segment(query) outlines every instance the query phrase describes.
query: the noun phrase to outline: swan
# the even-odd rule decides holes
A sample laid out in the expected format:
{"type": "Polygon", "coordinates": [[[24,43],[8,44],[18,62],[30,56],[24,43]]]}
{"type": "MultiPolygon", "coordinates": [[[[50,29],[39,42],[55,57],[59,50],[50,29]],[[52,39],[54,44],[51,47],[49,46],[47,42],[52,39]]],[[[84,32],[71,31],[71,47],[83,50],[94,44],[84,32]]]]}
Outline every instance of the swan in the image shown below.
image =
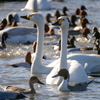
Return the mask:
{"type": "Polygon", "coordinates": [[[3,86],[1,87],[5,90],[3,91],[12,91],[25,94],[35,94],[36,92],[33,86],[36,82],[37,83],[44,85],[44,83],[43,83],[35,76],[31,76],[29,79],[29,84],[30,90],[27,90],[23,88],[18,87],[8,86],[3,87],[3,86]]]}
{"type": "Polygon", "coordinates": [[[0,100],[4,100],[13,99],[22,99],[26,97],[21,93],[19,93],[11,91],[0,91],[0,100]]]}
{"type": "Polygon", "coordinates": [[[38,10],[38,9],[41,10],[47,10],[51,9],[51,5],[50,5],[49,1],[45,0],[28,0],[24,8],[21,9],[21,11],[26,10],[31,10],[35,12],[39,11],[38,10]]]}
{"type": "Polygon", "coordinates": [[[86,73],[89,74],[95,72],[99,72],[100,70],[100,57],[96,54],[86,54],[78,53],[74,53],[76,54],[71,54],[67,55],[67,59],[71,60],[75,60],[82,64],[82,66],[83,66],[86,73]]]}
{"type": "Polygon", "coordinates": [[[89,81],[87,76],[85,72],[83,67],[76,61],[67,61],[69,63],[66,63],[67,58],[66,56],[67,52],[67,39],[68,35],[69,23],[67,19],[65,18],[67,17],[61,17],[52,25],[58,25],[61,29],[62,33],[61,38],[61,50],[60,59],[57,60],[48,65],[49,66],[47,67],[52,66],[54,67],[52,71],[50,72],[46,78],[46,83],[49,84],[60,84],[62,80],[61,78],[54,78],[53,80],[52,76],[58,73],[58,71],[62,68],[69,69],[70,76],[73,77],[68,81],[73,82],[87,82],[89,81]],[[72,78],[75,77],[75,79],[72,78]],[[70,68],[69,66],[70,64],[70,68]]]}
{"type": "Polygon", "coordinates": [[[53,67],[47,67],[42,64],[43,50],[44,44],[43,46],[44,42],[43,44],[44,36],[44,19],[42,15],[37,13],[38,14],[30,14],[27,16],[20,16],[20,17],[34,22],[37,26],[37,43],[36,54],[31,66],[31,73],[33,74],[34,73],[47,74],[51,71],[53,67]]]}
{"type": "Polygon", "coordinates": [[[21,27],[17,26],[19,27],[11,27],[4,29],[0,31],[0,37],[4,32],[8,33],[8,38],[6,39],[6,43],[12,43],[23,44],[28,42],[33,43],[33,40],[34,42],[37,38],[37,30],[35,27],[34,29],[31,27],[21,27]]]}
{"type": "Polygon", "coordinates": [[[62,76],[63,78],[63,79],[62,83],[58,86],[58,90],[63,91],[85,91],[87,87],[93,80],[87,83],[79,83],[81,82],[75,83],[69,83],[70,76],[68,70],[66,69],[60,69],[57,74],[58,75],[54,75],[53,78],[55,77],[62,76]]]}

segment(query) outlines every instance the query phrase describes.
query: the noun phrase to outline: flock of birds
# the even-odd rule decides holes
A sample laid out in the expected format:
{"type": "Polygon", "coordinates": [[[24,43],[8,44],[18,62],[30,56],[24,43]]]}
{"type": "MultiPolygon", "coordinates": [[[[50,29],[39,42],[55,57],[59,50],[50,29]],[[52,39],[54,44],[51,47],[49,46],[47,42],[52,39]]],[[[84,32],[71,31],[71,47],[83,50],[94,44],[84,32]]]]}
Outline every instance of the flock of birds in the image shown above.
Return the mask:
{"type": "MultiPolygon", "coordinates": [[[[74,41],[77,41],[75,37],[75,35],[82,35],[82,38],[86,38],[86,40],[89,40],[88,35],[90,33],[90,29],[85,25],[90,24],[91,24],[86,17],[87,15],[86,8],[83,4],[80,9],[78,8],[76,9],[75,14],[70,14],[70,17],[65,11],[69,12],[68,8],[67,7],[63,7],[63,14],[60,14],[59,10],[56,11],[55,14],[47,14],[45,18],[46,18],[47,23],[44,23],[44,18],[42,14],[37,13],[31,14],[24,16],[20,16],[20,18],[25,19],[31,21],[35,23],[33,28],[22,27],[18,26],[17,22],[19,22],[19,15],[16,13],[9,13],[7,17],[2,20],[0,26],[1,45],[0,49],[2,50],[7,47],[6,46],[6,42],[9,43],[16,43],[29,44],[33,43],[33,55],[29,52],[26,53],[25,58],[25,62],[18,63],[14,64],[10,64],[10,66],[16,67],[20,67],[21,66],[31,68],[31,74],[36,74],[34,73],[43,74],[48,74],[46,78],[46,84],[54,84],[59,85],[57,90],[64,91],[85,91],[87,87],[93,80],[90,81],[88,78],[88,75],[95,76],[100,72],[100,61],[96,54],[90,54],[74,53],[67,55],[67,52],[73,52],[77,50],[79,51],[82,50],[91,50],[95,49],[93,47],[89,48],[90,47],[82,48],[76,48],[74,41]],[[48,36],[52,36],[55,35],[59,40],[58,44],[57,42],[56,44],[57,48],[60,52],[60,58],[56,60],[46,66],[42,64],[42,59],[46,59],[47,58],[43,53],[44,41],[44,37],[48,36]],[[79,24],[79,25],[76,24],[76,20],[78,20],[79,24]],[[50,19],[54,17],[53,21],[50,19]],[[54,33],[57,32],[59,33],[54,33]],[[70,38],[69,40],[67,39],[70,38]]],[[[32,75],[29,80],[29,84],[30,90],[27,90],[23,88],[10,86],[2,87],[5,91],[0,91],[0,98],[1,100],[3,96],[7,99],[17,98],[21,98],[25,97],[24,94],[35,94],[36,92],[33,86],[35,83],[39,83],[43,85],[45,85],[38,78],[38,77],[32,75]]],[[[90,38],[95,37],[95,41],[94,44],[96,45],[95,50],[97,50],[98,54],[100,54],[99,46],[99,42],[100,34],[97,28],[95,26],[93,29],[93,36],[90,38]]],[[[28,8],[29,6],[30,5],[26,5],[24,10],[28,8]]],[[[37,11],[37,6],[35,6],[34,11],[37,11]]],[[[32,2],[36,2],[36,0],[28,0],[32,2]]]]}

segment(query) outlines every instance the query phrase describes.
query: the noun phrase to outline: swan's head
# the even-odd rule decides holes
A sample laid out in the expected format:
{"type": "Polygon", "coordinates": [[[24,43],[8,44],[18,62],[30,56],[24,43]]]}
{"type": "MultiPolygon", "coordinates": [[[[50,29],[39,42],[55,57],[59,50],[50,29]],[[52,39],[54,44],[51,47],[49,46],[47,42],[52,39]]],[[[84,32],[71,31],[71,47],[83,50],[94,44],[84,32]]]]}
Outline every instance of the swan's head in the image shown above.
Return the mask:
{"type": "Polygon", "coordinates": [[[54,23],[52,23],[52,25],[58,26],[62,28],[69,28],[69,20],[65,17],[59,17],[57,21],[54,23]]]}
{"type": "Polygon", "coordinates": [[[57,75],[54,75],[52,78],[56,77],[61,76],[65,79],[67,79],[67,77],[69,81],[69,73],[67,69],[60,69],[57,75]]]}
{"type": "Polygon", "coordinates": [[[37,24],[43,23],[44,25],[44,19],[42,15],[40,14],[32,14],[34,13],[24,16],[20,16],[21,18],[26,19],[32,21],[37,24]]]}

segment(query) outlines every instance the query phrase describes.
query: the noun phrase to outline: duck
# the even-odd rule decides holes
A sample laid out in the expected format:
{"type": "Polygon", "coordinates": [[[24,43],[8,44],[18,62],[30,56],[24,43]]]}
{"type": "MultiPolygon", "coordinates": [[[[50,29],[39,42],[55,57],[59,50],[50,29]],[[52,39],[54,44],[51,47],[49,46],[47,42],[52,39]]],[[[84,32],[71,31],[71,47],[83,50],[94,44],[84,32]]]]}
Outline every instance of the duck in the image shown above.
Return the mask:
{"type": "Polygon", "coordinates": [[[19,22],[19,15],[15,12],[11,12],[9,14],[8,12],[7,19],[6,17],[7,21],[8,24],[6,24],[11,26],[14,20],[15,21],[17,22],[15,23],[19,22]]]}
{"type": "Polygon", "coordinates": [[[88,34],[91,34],[90,30],[88,29],[90,28],[84,27],[82,31],[82,36],[88,39],[88,34]]]}
{"type": "Polygon", "coordinates": [[[80,10],[81,8],[80,15],[82,17],[83,17],[87,16],[87,12],[86,11],[84,11],[88,9],[83,5],[81,5],[80,10]]]}
{"type": "Polygon", "coordinates": [[[67,44],[66,46],[67,42],[68,32],[69,27],[69,23],[67,19],[65,18],[67,17],[61,17],[54,23],[52,24],[55,25],[56,25],[60,27],[62,31],[61,38],[61,47],[60,58],[49,64],[48,63],[48,67],[51,66],[53,66],[54,67],[51,72],[47,75],[46,79],[46,83],[49,84],[57,84],[57,85],[61,83],[62,82],[62,78],[52,78],[52,76],[53,76],[57,73],[58,73],[59,70],[63,68],[67,69],[71,69],[69,71],[71,77],[69,81],[72,82],[87,82],[89,81],[87,76],[85,72],[83,67],[78,62],[74,60],[73,62],[73,60],[69,60],[69,62],[67,61],[66,63],[67,57],[67,44]],[[76,76],[75,78],[73,77],[76,76]]]}
{"type": "Polygon", "coordinates": [[[65,5],[62,9],[63,15],[66,16],[69,14],[65,13],[69,11],[67,7],[65,5]]]}
{"type": "Polygon", "coordinates": [[[29,52],[27,52],[25,56],[25,62],[21,62],[12,64],[9,64],[9,66],[16,67],[22,67],[31,68],[31,53],[29,52]]]}
{"type": "Polygon", "coordinates": [[[1,43],[0,50],[2,50],[6,48],[6,46],[5,42],[8,37],[8,33],[4,32],[1,36],[1,43]]]}
{"type": "Polygon", "coordinates": [[[60,69],[57,74],[52,77],[54,78],[59,76],[64,78],[63,79],[62,83],[58,86],[58,90],[61,91],[86,91],[88,85],[92,82],[93,82],[94,79],[91,81],[87,83],[83,82],[84,83],[79,82],[77,83],[73,82],[69,82],[70,76],[70,74],[68,70],[63,68],[64,69],[60,69]]]}
{"type": "Polygon", "coordinates": [[[100,39],[100,34],[97,28],[98,27],[93,27],[92,32],[93,35],[91,36],[96,38],[95,39],[95,40],[100,39]]]}
{"type": "Polygon", "coordinates": [[[3,18],[0,24],[0,30],[2,30],[6,27],[7,23],[7,19],[5,18],[3,18]]]}
{"type": "Polygon", "coordinates": [[[72,29],[75,31],[80,31],[84,28],[85,28],[87,24],[91,24],[90,23],[87,18],[83,17],[82,19],[81,17],[81,22],[80,20],[81,26],[77,26],[72,29]]]}
{"type": "Polygon", "coordinates": [[[28,0],[24,8],[21,9],[21,11],[28,10],[32,10],[30,11],[37,12],[39,10],[50,10],[51,9],[51,5],[50,5],[49,1],[45,0],[28,0]]]}
{"type": "Polygon", "coordinates": [[[93,49],[97,50],[97,54],[100,55],[100,48],[99,47],[100,43],[99,39],[96,39],[96,41],[94,43],[96,47],[96,48],[93,49]]]}
{"type": "Polygon", "coordinates": [[[24,94],[11,91],[0,91],[0,100],[13,99],[23,99],[27,97],[24,95],[24,94]]]}
{"type": "Polygon", "coordinates": [[[31,74],[35,73],[42,74],[47,74],[51,71],[53,67],[47,67],[42,64],[43,51],[44,43],[43,44],[44,36],[44,19],[42,15],[37,13],[33,14],[33,13],[26,16],[20,16],[20,17],[25,19],[28,20],[32,21],[33,22],[37,25],[37,43],[36,54],[34,60],[32,61],[31,70],[31,74]]]}
{"type": "Polygon", "coordinates": [[[2,86],[2,87],[4,90],[5,91],[12,91],[25,94],[36,94],[36,92],[33,86],[36,82],[37,83],[44,85],[44,83],[43,83],[39,80],[37,76],[31,76],[29,79],[29,84],[30,90],[26,90],[25,88],[16,87],[10,86],[4,86],[6,87],[2,86]]]}
{"type": "MultiPolygon", "coordinates": [[[[71,36],[68,42],[67,43],[67,48],[76,48],[75,44],[74,43],[76,40],[75,36],[71,36]]],[[[54,46],[54,50],[58,49],[60,52],[61,48],[61,39],[59,39],[57,44],[58,45],[54,46]]]]}

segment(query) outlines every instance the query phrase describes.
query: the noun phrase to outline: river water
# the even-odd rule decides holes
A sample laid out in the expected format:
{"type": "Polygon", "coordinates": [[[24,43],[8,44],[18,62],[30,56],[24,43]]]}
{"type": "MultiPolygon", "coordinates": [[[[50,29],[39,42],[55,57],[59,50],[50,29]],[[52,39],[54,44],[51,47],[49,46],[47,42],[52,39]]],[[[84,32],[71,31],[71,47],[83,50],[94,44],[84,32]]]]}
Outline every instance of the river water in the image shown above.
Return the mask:
{"type": "MultiPolygon", "coordinates": [[[[5,44],[7,45],[7,49],[0,51],[0,85],[7,86],[5,85],[10,85],[24,88],[29,89],[28,82],[28,80],[31,75],[30,69],[28,68],[21,67],[17,68],[9,67],[8,64],[24,61],[24,59],[26,52],[31,52],[32,54],[32,43],[31,45],[13,44],[5,44]]],[[[94,99],[96,100],[100,99],[100,81],[99,77],[96,77],[95,81],[91,84],[88,87],[86,91],[78,92],[62,92],[57,90],[57,87],[59,86],[54,85],[50,85],[46,84],[42,86],[43,85],[35,84],[34,88],[35,87],[37,94],[33,95],[25,95],[28,97],[24,99],[27,100],[68,100],[94,100],[94,99]]],[[[88,15],[87,17],[88,19],[92,24],[88,26],[91,30],[95,26],[99,28],[100,26],[100,15],[99,10],[100,12],[100,5],[99,7],[100,1],[100,0],[66,0],[63,2],[56,2],[50,1],[52,8],[56,8],[60,10],[61,12],[62,7],[65,6],[69,9],[71,13],[74,13],[76,8],[80,8],[81,5],[84,4],[88,10],[87,11],[88,15]]],[[[21,12],[20,9],[24,7],[26,3],[26,2],[22,1],[24,2],[0,2],[0,20],[2,20],[2,18],[5,18],[9,12],[16,12],[20,15],[25,15],[29,13],[30,12],[21,12]]],[[[44,48],[44,52],[46,56],[50,59],[60,58],[59,57],[59,53],[55,50],[52,49],[53,46],[51,45],[45,45],[44,48]]],[[[76,47],[84,47],[90,45],[88,46],[93,46],[93,41],[87,42],[82,41],[85,43],[78,42],[80,43],[75,43],[76,47]]],[[[21,19],[20,20],[19,26],[25,26],[32,27],[32,22],[21,19]]],[[[45,42],[53,42],[57,43],[58,39],[54,37],[55,38],[49,37],[44,38],[45,42]]],[[[43,14],[44,18],[47,13],[54,13],[55,11],[55,9],[51,9],[53,10],[43,11],[39,11],[39,13],[43,14]]],[[[45,83],[45,79],[47,75],[48,74],[41,74],[43,75],[37,74],[38,78],[43,82],[45,83]]],[[[89,51],[83,52],[81,53],[94,53],[95,55],[96,51],[94,49],[93,51],[89,51]]],[[[43,61],[47,66],[48,62],[45,61],[43,61]]],[[[88,77],[92,79],[94,77],[88,77]]],[[[77,38],[80,37],[82,36],[77,36],[77,38]]],[[[1,88],[0,86],[0,90],[2,90],[1,88]]]]}

